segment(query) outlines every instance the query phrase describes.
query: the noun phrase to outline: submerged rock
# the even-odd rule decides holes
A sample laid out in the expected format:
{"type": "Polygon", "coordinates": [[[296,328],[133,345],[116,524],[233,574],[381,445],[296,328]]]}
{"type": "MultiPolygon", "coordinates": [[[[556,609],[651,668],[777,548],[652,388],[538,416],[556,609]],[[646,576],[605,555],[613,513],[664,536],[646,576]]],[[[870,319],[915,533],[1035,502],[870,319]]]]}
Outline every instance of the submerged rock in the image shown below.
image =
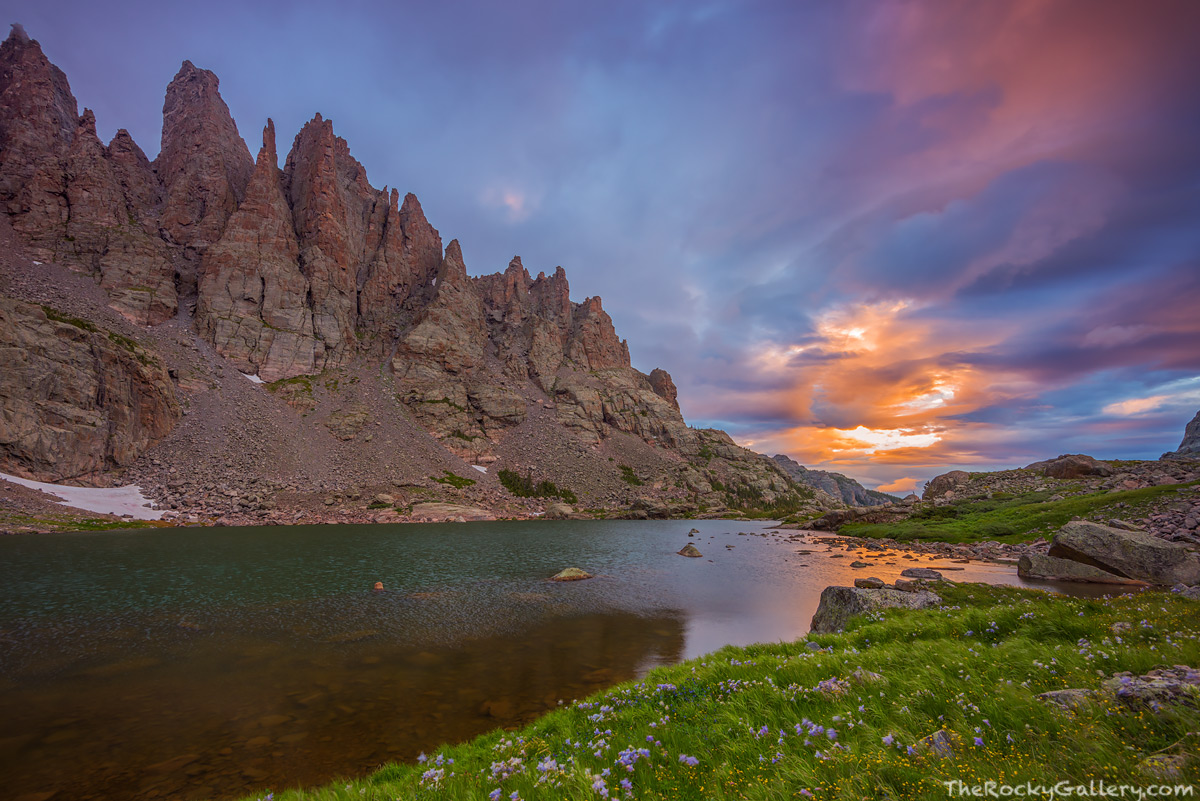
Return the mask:
{"type": "Polygon", "coordinates": [[[943,580],[943,576],[939,571],[929,568],[907,568],[901,572],[901,576],[913,579],[921,579],[938,581],[943,580]]]}
{"type": "Polygon", "coordinates": [[[574,567],[570,567],[561,571],[551,578],[552,581],[572,581],[583,580],[593,578],[593,575],[586,572],[581,569],[574,567]]]}
{"type": "Polygon", "coordinates": [[[809,629],[814,633],[829,633],[842,631],[851,617],[864,613],[889,608],[921,609],[941,605],[940,596],[930,591],[904,592],[888,588],[877,589],[837,586],[829,586],[822,593],[818,607],[809,629]]]}
{"type": "Polygon", "coordinates": [[[703,556],[701,552],[693,545],[689,543],[676,553],[683,556],[697,558],[703,556]]]}

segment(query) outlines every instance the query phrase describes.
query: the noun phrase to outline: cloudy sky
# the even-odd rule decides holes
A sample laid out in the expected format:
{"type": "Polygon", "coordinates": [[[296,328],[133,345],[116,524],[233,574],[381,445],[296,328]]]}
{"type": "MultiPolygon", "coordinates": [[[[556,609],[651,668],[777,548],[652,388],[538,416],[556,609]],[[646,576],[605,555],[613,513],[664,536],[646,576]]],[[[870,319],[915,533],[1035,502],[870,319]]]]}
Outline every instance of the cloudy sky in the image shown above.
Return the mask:
{"type": "Polygon", "coordinates": [[[254,149],[265,118],[274,118],[282,147],[316,111],[331,119],[375,184],[415,192],[444,239],[459,238],[472,274],[500,271],[515,253],[532,272],[565,266],[575,300],[600,294],[638,368],[670,370],[690,424],[725,428],[741,443],[901,492],[945,469],[1013,467],[1063,452],[1146,459],[1175,448],[1200,403],[1200,4],[1191,0],[1006,0],[1002,2],[569,2],[243,2],[4,2],[0,4],[67,74],[80,105],[94,109],[102,138],[125,126],[153,159],[159,148],[163,91],[184,58],[215,72],[239,128],[254,149]]]}

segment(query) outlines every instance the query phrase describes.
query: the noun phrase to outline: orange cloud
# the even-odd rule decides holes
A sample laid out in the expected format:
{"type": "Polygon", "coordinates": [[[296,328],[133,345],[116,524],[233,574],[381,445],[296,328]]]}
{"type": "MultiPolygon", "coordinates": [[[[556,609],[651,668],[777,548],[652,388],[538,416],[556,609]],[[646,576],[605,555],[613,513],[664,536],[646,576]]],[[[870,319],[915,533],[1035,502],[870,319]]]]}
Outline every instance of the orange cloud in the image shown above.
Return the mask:
{"type": "Polygon", "coordinates": [[[916,110],[925,129],[938,133],[938,149],[913,152],[900,166],[905,175],[939,174],[947,183],[959,180],[981,185],[999,172],[1076,149],[1084,138],[1079,135],[1098,117],[1110,116],[1115,108],[1123,108],[1131,119],[1158,97],[1146,87],[1165,87],[1181,80],[1175,65],[1157,54],[1177,51],[1195,31],[1197,8],[1189,3],[1135,10],[1123,2],[1064,2],[1060,0],[1014,0],[991,4],[943,2],[877,4],[855,46],[848,49],[840,72],[845,87],[855,91],[888,94],[902,114],[916,110]],[[980,99],[971,109],[928,102],[953,97],[980,99]]]}
{"type": "Polygon", "coordinates": [[[1038,386],[1027,377],[1005,370],[982,371],[954,353],[986,350],[1009,335],[1017,324],[980,326],[965,331],[958,322],[933,320],[914,300],[901,298],[826,307],[813,315],[814,334],[798,345],[771,345],[758,353],[752,366],[771,377],[770,383],[789,387],[773,394],[774,403],[786,405],[782,418],[812,423],[754,434],[755,449],[786,453],[806,465],[849,469],[854,476],[869,475],[887,464],[886,486],[897,484],[896,468],[903,465],[909,489],[913,488],[912,469],[927,465],[931,476],[948,464],[979,462],[979,450],[969,442],[979,435],[979,425],[961,421],[961,416],[1007,399],[1025,397],[1035,393],[1038,386]]]}
{"type": "Polygon", "coordinates": [[[907,494],[914,493],[918,484],[925,479],[908,476],[906,476],[876,487],[879,491],[894,494],[907,494]]]}

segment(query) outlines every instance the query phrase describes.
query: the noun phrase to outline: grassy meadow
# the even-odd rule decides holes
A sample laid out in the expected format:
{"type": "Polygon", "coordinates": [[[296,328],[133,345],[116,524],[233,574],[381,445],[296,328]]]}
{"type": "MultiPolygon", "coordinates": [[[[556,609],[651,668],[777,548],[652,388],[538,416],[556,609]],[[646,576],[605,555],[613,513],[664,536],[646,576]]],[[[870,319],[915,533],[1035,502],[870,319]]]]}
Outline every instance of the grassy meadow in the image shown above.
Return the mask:
{"type": "Polygon", "coordinates": [[[1061,497],[1073,488],[1069,485],[1049,490],[1012,495],[1004,493],[961,498],[943,506],[928,506],[904,520],[882,524],[849,523],[841,527],[837,533],[848,536],[896,539],[900,542],[918,540],[960,543],[992,540],[1011,543],[1026,541],[1040,536],[1048,538],[1064,524],[1077,517],[1107,516],[1128,519],[1146,516],[1156,503],[1175,499],[1180,489],[1195,486],[1197,481],[1185,484],[1158,486],[1130,490],[1087,493],[1061,497]]]}

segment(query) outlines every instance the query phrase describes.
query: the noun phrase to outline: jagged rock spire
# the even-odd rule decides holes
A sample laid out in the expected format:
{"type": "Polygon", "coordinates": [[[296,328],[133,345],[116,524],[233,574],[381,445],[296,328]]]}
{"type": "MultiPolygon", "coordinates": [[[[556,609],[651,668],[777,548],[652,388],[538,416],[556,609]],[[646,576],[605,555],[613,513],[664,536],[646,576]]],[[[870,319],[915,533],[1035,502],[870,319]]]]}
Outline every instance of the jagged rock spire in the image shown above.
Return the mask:
{"type": "Polygon", "coordinates": [[[163,187],[165,201],[160,225],[168,241],[178,247],[178,267],[182,292],[189,296],[195,284],[195,271],[206,248],[220,238],[228,219],[244,196],[254,165],[249,152],[219,91],[219,81],[214,74],[185,60],[166,90],[163,108],[163,124],[160,152],[153,165],[163,187]]]}

